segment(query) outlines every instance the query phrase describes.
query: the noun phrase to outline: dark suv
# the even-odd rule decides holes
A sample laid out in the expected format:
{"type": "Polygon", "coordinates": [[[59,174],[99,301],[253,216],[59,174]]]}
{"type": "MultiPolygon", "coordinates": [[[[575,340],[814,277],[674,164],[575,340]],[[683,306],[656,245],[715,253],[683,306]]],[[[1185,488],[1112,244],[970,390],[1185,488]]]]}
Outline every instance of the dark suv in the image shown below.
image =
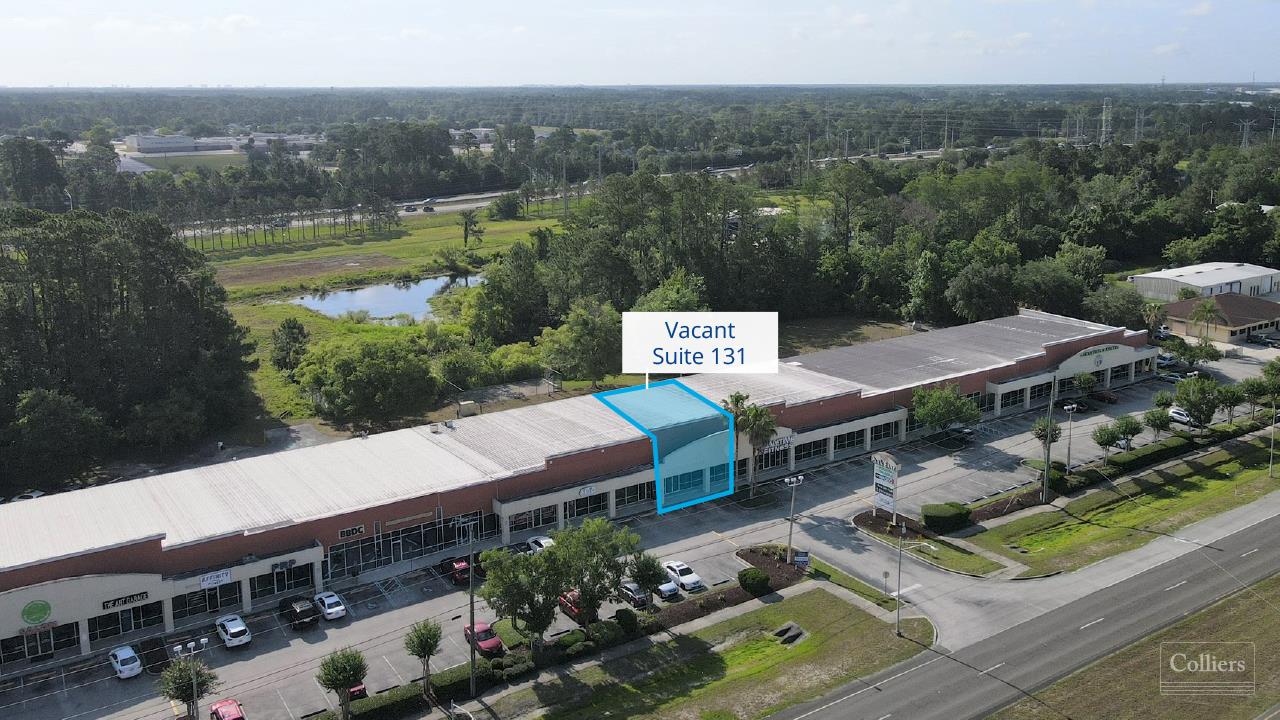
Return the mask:
{"type": "Polygon", "coordinates": [[[289,597],[281,600],[278,607],[280,613],[293,629],[298,630],[317,624],[320,618],[320,613],[313,601],[304,597],[289,597]]]}

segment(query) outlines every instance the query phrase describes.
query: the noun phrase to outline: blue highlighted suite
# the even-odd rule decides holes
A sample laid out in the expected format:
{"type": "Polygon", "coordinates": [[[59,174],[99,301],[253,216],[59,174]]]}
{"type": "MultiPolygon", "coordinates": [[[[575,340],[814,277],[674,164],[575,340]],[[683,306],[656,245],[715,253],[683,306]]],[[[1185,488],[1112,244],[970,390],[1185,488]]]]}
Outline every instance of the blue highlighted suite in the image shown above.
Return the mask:
{"type": "Polygon", "coordinates": [[[652,444],[658,513],[664,513],[732,494],[735,486],[735,430],[732,416],[717,404],[674,379],[649,384],[597,393],[595,397],[650,438],[652,444]]]}

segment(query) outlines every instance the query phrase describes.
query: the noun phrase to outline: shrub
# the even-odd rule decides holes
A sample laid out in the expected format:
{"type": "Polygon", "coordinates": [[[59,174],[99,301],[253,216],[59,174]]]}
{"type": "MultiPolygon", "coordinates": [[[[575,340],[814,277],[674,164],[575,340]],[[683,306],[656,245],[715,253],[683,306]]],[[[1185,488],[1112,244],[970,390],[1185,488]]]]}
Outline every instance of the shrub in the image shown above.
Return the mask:
{"type": "Polygon", "coordinates": [[[573,646],[582,642],[586,639],[586,633],[580,629],[575,629],[561,636],[555,641],[555,645],[561,649],[566,650],[573,646]]]}
{"type": "Polygon", "coordinates": [[[590,654],[596,650],[596,644],[592,641],[588,640],[572,645],[566,652],[566,656],[572,658],[590,654]]]}
{"type": "Polygon", "coordinates": [[[768,575],[760,569],[752,567],[753,568],[745,568],[739,571],[738,578],[739,585],[750,594],[757,597],[770,593],[772,590],[768,575]]]}
{"type": "Polygon", "coordinates": [[[619,609],[615,614],[615,619],[619,627],[629,636],[635,636],[639,630],[639,621],[634,611],[628,608],[619,609]]]}
{"type": "Polygon", "coordinates": [[[927,504],[921,507],[921,514],[925,525],[934,532],[941,534],[960,529],[970,524],[970,509],[962,503],[954,502],[939,504],[927,504]]]}
{"type": "MultiPolygon", "coordinates": [[[[351,705],[352,716],[365,720],[398,720],[405,717],[418,715],[428,708],[422,697],[421,688],[418,683],[412,682],[370,697],[353,701],[351,705]]],[[[325,711],[313,717],[313,720],[335,720],[336,716],[332,711],[325,711]]]]}
{"type": "Polygon", "coordinates": [[[593,640],[599,647],[604,648],[611,647],[620,643],[626,638],[626,634],[619,623],[611,620],[605,620],[591,624],[591,633],[593,640]]]}
{"type": "Polygon", "coordinates": [[[1109,464],[1124,472],[1128,472],[1167,460],[1192,450],[1194,446],[1192,441],[1182,435],[1176,435],[1157,442],[1111,456],[1109,464]]]}
{"type": "MultiPolygon", "coordinates": [[[[468,698],[470,691],[470,677],[468,664],[464,664],[431,674],[431,684],[437,700],[447,703],[451,700],[468,698]]],[[[490,687],[495,683],[496,677],[489,660],[484,658],[478,658],[476,664],[476,682],[477,692],[482,692],[490,687]]]]}

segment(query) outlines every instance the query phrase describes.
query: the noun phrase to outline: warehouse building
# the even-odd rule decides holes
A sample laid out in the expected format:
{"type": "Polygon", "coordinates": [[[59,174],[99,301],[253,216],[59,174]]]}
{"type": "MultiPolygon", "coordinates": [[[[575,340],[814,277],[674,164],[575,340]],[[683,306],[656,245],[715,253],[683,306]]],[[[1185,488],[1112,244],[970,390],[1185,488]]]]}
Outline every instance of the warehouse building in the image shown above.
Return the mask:
{"type": "MultiPolygon", "coordinates": [[[[620,517],[653,511],[655,490],[649,438],[592,396],[583,396],[328,444],[163,474],[0,506],[0,670],[96,651],[151,635],[210,623],[215,613],[271,607],[283,594],[309,592],[378,568],[428,558],[477,537],[502,544],[594,516],[620,517]]],[[[752,456],[745,443],[738,443],[737,471],[743,478],[751,461],[761,479],[885,448],[926,432],[910,413],[911,394],[916,387],[953,383],[978,402],[987,418],[1045,405],[1055,382],[1064,387],[1078,371],[1094,372],[1102,388],[1136,381],[1152,374],[1156,349],[1147,345],[1145,333],[1026,310],[1015,316],[784,359],[777,374],[687,376],[681,382],[713,401],[740,390],[774,411],[779,429],[774,440],[752,456]]]]}
{"type": "Polygon", "coordinates": [[[1264,296],[1280,290],[1280,270],[1244,263],[1222,262],[1211,262],[1130,276],[1130,280],[1144,297],[1167,302],[1178,300],[1179,291],[1185,288],[1192,290],[1199,296],[1211,296],[1228,293],[1234,293],[1250,296],[1264,296]]]}

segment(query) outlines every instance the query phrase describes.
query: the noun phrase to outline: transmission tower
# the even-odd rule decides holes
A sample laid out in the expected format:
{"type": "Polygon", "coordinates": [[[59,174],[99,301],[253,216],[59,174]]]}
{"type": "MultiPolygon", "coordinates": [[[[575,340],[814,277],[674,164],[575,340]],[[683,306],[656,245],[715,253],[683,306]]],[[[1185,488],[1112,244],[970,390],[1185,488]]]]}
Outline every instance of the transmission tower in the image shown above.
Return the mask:
{"type": "Polygon", "coordinates": [[[1111,98],[1108,97],[1103,100],[1100,136],[1100,144],[1105,145],[1110,141],[1111,131],[1111,98]]]}
{"type": "Polygon", "coordinates": [[[1136,110],[1134,132],[1134,139],[1135,143],[1141,140],[1144,128],[1144,110],[1140,108],[1136,110]]]}
{"type": "Polygon", "coordinates": [[[1235,123],[1241,130],[1241,149],[1248,149],[1250,146],[1250,140],[1251,130],[1256,121],[1257,120],[1249,120],[1247,121],[1238,121],[1235,123]]]}
{"type": "Polygon", "coordinates": [[[1277,117],[1280,116],[1280,108],[1272,107],[1273,121],[1271,129],[1269,141],[1274,143],[1277,129],[1277,117]]]}

